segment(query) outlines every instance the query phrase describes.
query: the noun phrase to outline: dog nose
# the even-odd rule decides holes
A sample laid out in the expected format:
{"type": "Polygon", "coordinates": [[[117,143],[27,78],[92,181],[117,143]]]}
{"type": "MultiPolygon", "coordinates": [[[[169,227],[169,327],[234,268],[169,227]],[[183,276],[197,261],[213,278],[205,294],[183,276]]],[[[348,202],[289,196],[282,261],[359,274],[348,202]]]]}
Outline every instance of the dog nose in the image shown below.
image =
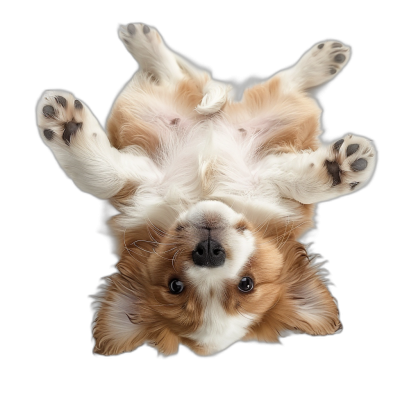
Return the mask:
{"type": "Polygon", "coordinates": [[[192,258],[195,264],[202,267],[217,267],[223,265],[226,257],[224,249],[221,244],[214,240],[209,238],[197,244],[196,248],[192,253],[192,258]]]}

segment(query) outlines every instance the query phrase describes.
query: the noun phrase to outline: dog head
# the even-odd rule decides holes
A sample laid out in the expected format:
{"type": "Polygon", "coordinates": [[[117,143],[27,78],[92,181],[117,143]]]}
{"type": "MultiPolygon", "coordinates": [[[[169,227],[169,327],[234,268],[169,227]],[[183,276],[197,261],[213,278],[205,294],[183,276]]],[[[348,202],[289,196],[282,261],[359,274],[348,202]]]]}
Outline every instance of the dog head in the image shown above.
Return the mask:
{"type": "Polygon", "coordinates": [[[146,342],[155,346],[165,355],[176,352],[180,343],[185,344],[197,353],[205,355],[217,352],[242,339],[255,339],[269,341],[278,341],[279,333],[285,330],[299,330],[310,334],[321,335],[333,333],[340,328],[337,306],[328,290],[317,266],[312,265],[305,248],[293,239],[286,224],[280,220],[270,220],[257,226],[244,216],[220,201],[201,201],[180,215],[167,231],[149,223],[139,229],[124,232],[120,239],[123,246],[122,256],[118,266],[119,272],[109,278],[98,298],[98,309],[94,325],[95,351],[104,354],[115,354],[132,350],[146,342]]]}

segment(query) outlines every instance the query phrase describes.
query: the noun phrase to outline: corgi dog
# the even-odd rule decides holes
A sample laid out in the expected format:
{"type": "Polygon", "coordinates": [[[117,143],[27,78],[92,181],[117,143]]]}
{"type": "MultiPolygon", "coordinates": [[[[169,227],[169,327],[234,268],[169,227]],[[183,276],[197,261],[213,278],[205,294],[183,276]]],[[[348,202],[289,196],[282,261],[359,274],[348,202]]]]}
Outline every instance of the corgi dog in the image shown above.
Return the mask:
{"type": "Polygon", "coordinates": [[[318,142],[320,109],[307,90],[333,79],[349,61],[351,48],[338,41],[324,41],[316,44],[293,66],[246,90],[240,102],[230,98],[230,86],[213,80],[209,75],[169,49],[156,29],[140,22],[119,27],[119,37],[140,67],[114,103],[105,131],[84,102],[65,91],[45,91],[38,104],[37,119],[41,137],[54,154],[60,166],[81,190],[103,199],[108,199],[119,213],[109,221],[118,242],[119,259],[115,273],[107,278],[96,298],[96,312],[93,324],[94,352],[107,355],[129,352],[146,342],[165,355],[176,353],[180,344],[184,344],[198,354],[207,355],[219,352],[239,340],[278,341],[282,331],[294,330],[313,335],[333,334],[341,329],[337,303],[329,291],[321,267],[297,239],[313,225],[314,204],[359,190],[371,178],[375,163],[375,150],[369,139],[349,134],[325,147],[318,142]]]}

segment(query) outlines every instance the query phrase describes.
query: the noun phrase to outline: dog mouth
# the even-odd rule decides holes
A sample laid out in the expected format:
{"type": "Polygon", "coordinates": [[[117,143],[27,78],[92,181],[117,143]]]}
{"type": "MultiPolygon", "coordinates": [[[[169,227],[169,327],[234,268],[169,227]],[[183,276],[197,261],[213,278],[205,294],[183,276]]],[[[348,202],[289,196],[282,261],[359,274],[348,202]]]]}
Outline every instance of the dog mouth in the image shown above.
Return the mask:
{"type": "Polygon", "coordinates": [[[240,215],[238,214],[225,204],[219,201],[213,200],[206,200],[198,203],[186,212],[184,216],[181,219],[185,221],[198,230],[220,230],[228,227],[234,223],[239,219],[240,215]]]}

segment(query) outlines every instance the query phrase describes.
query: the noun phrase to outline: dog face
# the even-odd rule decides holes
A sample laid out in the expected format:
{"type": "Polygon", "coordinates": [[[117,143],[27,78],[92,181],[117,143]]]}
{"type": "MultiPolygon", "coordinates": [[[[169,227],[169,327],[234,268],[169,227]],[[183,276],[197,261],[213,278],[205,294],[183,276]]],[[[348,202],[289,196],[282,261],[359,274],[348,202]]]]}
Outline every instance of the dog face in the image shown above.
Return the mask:
{"type": "Polygon", "coordinates": [[[102,306],[99,310],[94,331],[97,353],[112,354],[133,349],[145,342],[152,344],[163,353],[169,354],[177,351],[179,343],[184,343],[198,353],[204,355],[218,352],[238,340],[255,338],[276,342],[279,332],[285,329],[298,329],[315,334],[323,334],[335,332],[340,325],[336,305],[319,276],[318,268],[311,266],[307,254],[302,246],[279,233],[279,224],[273,223],[255,227],[247,218],[220,201],[201,201],[180,215],[167,232],[153,225],[123,235],[124,251],[118,267],[122,274],[111,276],[100,298],[102,306]]]}

